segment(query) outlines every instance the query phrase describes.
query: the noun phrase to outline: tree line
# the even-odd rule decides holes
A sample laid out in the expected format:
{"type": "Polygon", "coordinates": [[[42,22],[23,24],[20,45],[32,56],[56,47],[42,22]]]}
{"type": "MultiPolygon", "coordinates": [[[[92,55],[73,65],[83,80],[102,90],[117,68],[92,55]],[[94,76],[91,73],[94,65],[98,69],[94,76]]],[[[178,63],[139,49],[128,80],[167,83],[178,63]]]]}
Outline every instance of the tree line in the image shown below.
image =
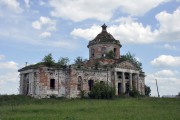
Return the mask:
{"type": "MultiPolygon", "coordinates": [[[[42,64],[43,64],[47,66],[52,66],[57,64],[62,66],[66,66],[69,65],[70,59],[67,57],[60,57],[56,63],[54,59],[55,58],[53,58],[51,53],[50,52],[47,56],[46,54],[42,60],[43,61],[39,63],[42,64]]],[[[74,61],[75,64],[78,64],[83,62],[84,61],[82,57],[78,56],[74,61]]]]}

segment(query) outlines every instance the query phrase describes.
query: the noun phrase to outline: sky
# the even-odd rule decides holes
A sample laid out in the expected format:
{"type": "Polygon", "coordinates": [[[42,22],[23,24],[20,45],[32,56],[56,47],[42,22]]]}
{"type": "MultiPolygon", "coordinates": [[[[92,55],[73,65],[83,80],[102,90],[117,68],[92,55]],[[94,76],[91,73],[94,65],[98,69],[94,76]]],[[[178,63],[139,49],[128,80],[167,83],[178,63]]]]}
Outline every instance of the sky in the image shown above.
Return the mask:
{"type": "Polygon", "coordinates": [[[146,73],[145,84],[151,87],[151,96],[157,96],[155,79],[157,79],[160,95],[177,95],[180,91],[180,12],[180,0],[102,0],[0,0],[0,94],[19,94],[19,76],[18,69],[24,67],[26,62],[29,64],[34,64],[41,61],[45,55],[52,53],[53,57],[56,61],[61,57],[68,57],[71,64],[77,56],[81,56],[87,60],[89,55],[87,45],[89,41],[96,37],[97,34],[101,32],[101,27],[104,23],[108,26],[107,31],[113,35],[115,39],[120,40],[122,45],[120,54],[122,55],[130,52],[135,55],[137,59],[142,63],[143,71],[146,73]]]}

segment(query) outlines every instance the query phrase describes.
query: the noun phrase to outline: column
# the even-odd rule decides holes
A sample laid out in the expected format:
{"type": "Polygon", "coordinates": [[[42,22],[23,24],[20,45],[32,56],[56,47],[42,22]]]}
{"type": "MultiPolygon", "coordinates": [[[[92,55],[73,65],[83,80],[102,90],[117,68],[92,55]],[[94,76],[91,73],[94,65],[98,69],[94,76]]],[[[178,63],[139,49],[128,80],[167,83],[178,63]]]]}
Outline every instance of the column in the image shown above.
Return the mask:
{"type": "Polygon", "coordinates": [[[132,73],[129,73],[130,86],[130,90],[132,91],[133,90],[132,81],[132,73]]]}
{"type": "Polygon", "coordinates": [[[145,95],[145,85],[143,80],[143,85],[142,92],[143,90],[143,95],[145,95]]]}
{"type": "Polygon", "coordinates": [[[116,95],[118,95],[118,86],[117,77],[117,73],[118,72],[114,71],[114,78],[115,82],[114,80],[114,86],[116,91],[116,95]]]}
{"type": "Polygon", "coordinates": [[[140,93],[140,88],[139,90],[140,86],[139,79],[139,74],[137,74],[137,92],[138,90],[140,93]]]}
{"type": "Polygon", "coordinates": [[[117,72],[115,70],[114,73],[115,83],[117,80],[117,72]]]}
{"type": "Polygon", "coordinates": [[[122,73],[122,92],[125,93],[125,88],[126,90],[125,85],[125,76],[123,71],[122,73]]]}
{"type": "Polygon", "coordinates": [[[20,74],[20,85],[19,89],[20,87],[19,94],[22,95],[23,95],[23,74],[20,74]]]}

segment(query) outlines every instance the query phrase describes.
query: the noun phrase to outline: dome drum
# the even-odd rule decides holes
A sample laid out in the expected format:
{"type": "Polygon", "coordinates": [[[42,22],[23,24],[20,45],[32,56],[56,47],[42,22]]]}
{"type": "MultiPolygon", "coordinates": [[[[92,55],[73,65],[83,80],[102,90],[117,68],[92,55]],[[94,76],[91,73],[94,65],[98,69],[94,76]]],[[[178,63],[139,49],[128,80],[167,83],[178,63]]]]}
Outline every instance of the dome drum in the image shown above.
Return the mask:
{"type": "Polygon", "coordinates": [[[101,34],[100,32],[92,41],[89,41],[89,43],[87,47],[89,48],[89,58],[92,59],[106,58],[119,59],[120,57],[120,50],[121,46],[120,41],[115,39],[111,34],[107,32],[106,28],[108,27],[105,24],[101,26],[102,28],[101,34]]]}

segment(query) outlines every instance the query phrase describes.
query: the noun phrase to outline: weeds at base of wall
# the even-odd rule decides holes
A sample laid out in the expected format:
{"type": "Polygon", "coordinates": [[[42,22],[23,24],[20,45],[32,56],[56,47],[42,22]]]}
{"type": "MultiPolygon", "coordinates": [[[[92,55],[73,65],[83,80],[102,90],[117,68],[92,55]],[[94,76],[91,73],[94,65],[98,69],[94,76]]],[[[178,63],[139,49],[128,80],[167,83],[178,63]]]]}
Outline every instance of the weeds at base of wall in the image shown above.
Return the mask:
{"type": "Polygon", "coordinates": [[[88,95],[89,95],[90,98],[95,99],[113,99],[115,96],[115,88],[107,84],[103,83],[102,83],[96,82],[98,83],[95,83],[88,95]]]}

